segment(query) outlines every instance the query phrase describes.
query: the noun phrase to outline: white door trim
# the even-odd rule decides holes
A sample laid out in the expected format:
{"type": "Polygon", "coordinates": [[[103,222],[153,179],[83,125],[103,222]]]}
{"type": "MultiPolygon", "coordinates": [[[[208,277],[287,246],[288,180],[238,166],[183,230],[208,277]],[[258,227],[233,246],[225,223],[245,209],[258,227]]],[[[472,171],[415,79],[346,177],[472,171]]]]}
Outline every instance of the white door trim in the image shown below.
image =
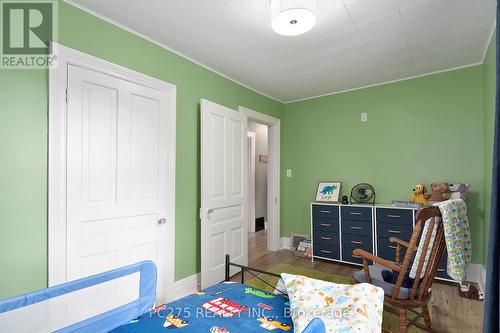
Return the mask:
{"type": "Polygon", "coordinates": [[[251,120],[268,126],[269,129],[268,134],[268,196],[267,200],[268,222],[267,244],[270,251],[276,251],[280,250],[280,119],[240,106],[238,111],[245,113],[247,117],[247,121],[251,120]]]}
{"type": "Polygon", "coordinates": [[[255,153],[256,137],[256,133],[248,131],[247,134],[247,139],[251,142],[248,151],[248,175],[248,232],[255,232],[255,178],[255,153]]]}
{"type": "MultiPolygon", "coordinates": [[[[51,43],[52,54],[56,56],[57,63],[49,69],[49,90],[48,163],[48,285],[52,286],[66,281],[66,154],[67,106],[66,102],[67,74],[68,65],[90,69],[167,93],[169,97],[169,110],[176,110],[176,86],[154,78],[56,43],[51,43]]],[[[170,185],[168,189],[167,216],[167,220],[173,222],[167,224],[168,234],[175,235],[175,166],[176,112],[168,112],[169,122],[169,143],[167,179],[170,185]]],[[[167,286],[174,284],[175,242],[167,242],[169,246],[166,267],[173,267],[166,270],[167,286]]]]}

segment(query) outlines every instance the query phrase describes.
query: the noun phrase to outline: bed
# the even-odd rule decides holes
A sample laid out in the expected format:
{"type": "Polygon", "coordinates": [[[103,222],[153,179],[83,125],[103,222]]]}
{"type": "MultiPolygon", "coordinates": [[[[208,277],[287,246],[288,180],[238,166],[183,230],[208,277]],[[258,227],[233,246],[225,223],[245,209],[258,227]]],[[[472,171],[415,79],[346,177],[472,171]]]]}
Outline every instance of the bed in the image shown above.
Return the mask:
{"type": "Polygon", "coordinates": [[[193,294],[146,313],[135,320],[112,331],[112,333],[155,332],[165,332],[165,328],[182,328],[181,332],[209,332],[213,333],[248,332],[267,332],[271,331],[282,332],[292,331],[293,325],[291,319],[287,315],[288,299],[279,295],[275,295],[234,282],[224,282],[211,287],[200,293],[193,294]]]}
{"type": "MultiPolygon", "coordinates": [[[[86,332],[98,333],[103,332],[124,333],[133,332],[150,333],[174,331],[187,333],[194,332],[222,333],[243,332],[293,332],[293,324],[288,314],[289,308],[288,298],[282,294],[273,294],[238,283],[226,281],[199,292],[161,306],[154,307],[156,284],[156,268],[153,262],[146,261],[124,267],[5,300],[0,302],[0,333],[86,332]],[[137,294],[116,307],[108,309],[103,305],[100,311],[84,311],[83,307],[92,292],[102,292],[104,287],[116,290],[121,280],[135,277],[138,287],[137,294]]],[[[322,320],[313,320],[303,333],[316,333],[325,332],[322,320]]],[[[228,272],[231,264],[227,259],[226,267],[228,272]]]]}

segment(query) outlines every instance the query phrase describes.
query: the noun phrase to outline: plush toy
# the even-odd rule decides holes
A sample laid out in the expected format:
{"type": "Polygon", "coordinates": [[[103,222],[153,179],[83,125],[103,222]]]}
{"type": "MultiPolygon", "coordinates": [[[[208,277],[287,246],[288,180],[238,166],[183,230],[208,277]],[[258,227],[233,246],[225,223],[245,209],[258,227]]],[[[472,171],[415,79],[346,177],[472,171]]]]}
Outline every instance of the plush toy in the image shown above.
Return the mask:
{"type": "Polygon", "coordinates": [[[415,187],[413,190],[413,194],[411,199],[409,200],[412,202],[420,204],[425,206],[426,205],[428,204],[428,201],[425,194],[425,189],[423,185],[419,184],[415,186],[415,187]]]}
{"type": "Polygon", "coordinates": [[[437,182],[431,184],[431,193],[426,196],[429,201],[435,201],[433,202],[449,200],[448,199],[452,196],[449,192],[449,187],[448,183],[444,182],[437,182]]]}
{"type": "Polygon", "coordinates": [[[462,297],[474,300],[478,300],[480,301],[484,300],[484,295],[480,290],[477,284],[478,283],[465,281],[461,284],[457,284],[458,290],[459,295],[462,297]]]}
{"type": "Polygon", "coordinates": [[[469,184],[461,183],[454,183],[449,185],[449,189],[451,193],[451,199],[458,199],[467,200],[468,195],[469,191],[469,184]]]}

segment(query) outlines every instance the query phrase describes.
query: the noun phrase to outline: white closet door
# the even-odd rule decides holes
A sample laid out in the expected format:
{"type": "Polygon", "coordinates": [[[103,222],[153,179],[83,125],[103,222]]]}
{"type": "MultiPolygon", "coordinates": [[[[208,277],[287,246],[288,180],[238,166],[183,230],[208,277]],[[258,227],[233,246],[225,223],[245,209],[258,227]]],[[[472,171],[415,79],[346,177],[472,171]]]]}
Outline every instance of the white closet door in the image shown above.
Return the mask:
{"type": "MultiPolygon", "coordinates": [[[[167,235],[167,224],[175,221],[167,221],[167,190],[170,185],[167,179],[169,142],[166,133],[168,126],[168,95],[163,92],[98,72],[70,65],[68,71],[67,176],[67,280],[72,280],[144,260],[151,260],[156,263],[158,270],[157,301],[162,302],[167,297],[166,274],[173,274],[173,263],[167,263],[167,242],[174,242],[174,235],[167,235]]],[[[88,298],[89,304],[78,304],[84,309],[87,305],[95,309],[97,303],[103,309],[125,302],[137,295],[136,288],[131,287],[137,276],[118,281],[113,292],[95,290],[88,298]]]]}

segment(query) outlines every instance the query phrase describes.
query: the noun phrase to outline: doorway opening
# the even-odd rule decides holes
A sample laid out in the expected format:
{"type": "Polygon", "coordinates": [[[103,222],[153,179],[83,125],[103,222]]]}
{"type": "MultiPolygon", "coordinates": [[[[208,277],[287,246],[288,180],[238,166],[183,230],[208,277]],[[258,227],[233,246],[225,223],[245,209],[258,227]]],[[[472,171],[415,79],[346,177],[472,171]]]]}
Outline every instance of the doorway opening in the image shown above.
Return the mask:
{"type": "Polygon", "coordinates": [[[279,214],[280,206],[279,194],[280,182],[280,120],[275,118],[240,106],[240,111],[246,114],[247,118],[248,175],[248,238],[249,260],[256,250],[268,251],[277,251],[281,248],[280,243],[280,218],[279,214]]]}
{"type": "Polygon", "coordinates": [[[247,122],[248,137],[247,135],[248,145],[248,220],[249,244],[259,241],[259,246],[267,249],[267,239],[265,231],[267,228],[267,213],[268,179],[268,126],[251,120],[247,122]]]}

